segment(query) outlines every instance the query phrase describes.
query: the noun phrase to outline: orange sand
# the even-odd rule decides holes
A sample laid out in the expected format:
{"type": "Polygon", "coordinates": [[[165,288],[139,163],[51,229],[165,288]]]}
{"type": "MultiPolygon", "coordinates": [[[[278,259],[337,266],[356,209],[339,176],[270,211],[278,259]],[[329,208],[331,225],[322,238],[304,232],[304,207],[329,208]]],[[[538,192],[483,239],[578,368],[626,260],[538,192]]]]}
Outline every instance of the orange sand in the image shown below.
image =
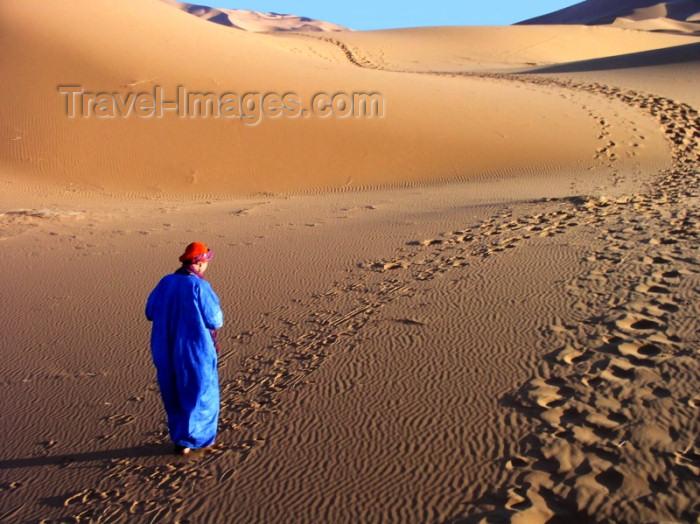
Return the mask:
{"type": "Polygon", "coordinates": [[[700,39],[688,27],[698,17],[669,21],[669,10],[634,11],[634,30],[625,10],[611,26],[448,27],[364,32],[339,31],[251,32],[212,23],[157,0],[77,0],[54,2],[4,0],[0,10],[0,102],[0,234],[5,306],[1,315],[3,416],[0,432],[0,522],[417,522],[680,521],[695,522],[700,514],[698,291],[700,287],[698,172],[700,39]],[[147,294],[191,240],[205,241],[216,253],[207,275],[224,306],[221,366],[222,411],[218,448],[204,456],[172,457],[148,348],[149,326],[142,313],[147,294]],[[177,117],[69,117],[59,87],[72,85],[122,101],[160,89],[169,97],[180,86],[201,93],[294,93],[306,105],[318,93],[379,93],[383,117],[266,116],[253,126],[232,118],[177,117]]]}

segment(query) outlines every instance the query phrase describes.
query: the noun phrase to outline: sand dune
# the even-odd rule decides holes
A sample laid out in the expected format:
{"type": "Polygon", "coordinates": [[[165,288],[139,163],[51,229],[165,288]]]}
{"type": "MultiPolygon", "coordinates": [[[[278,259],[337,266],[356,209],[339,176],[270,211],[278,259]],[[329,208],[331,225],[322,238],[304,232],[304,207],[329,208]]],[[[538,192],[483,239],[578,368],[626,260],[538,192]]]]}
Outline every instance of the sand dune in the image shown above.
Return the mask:
{"type": "MultiPolygon", "coordinates": [[[[7,0],[0,3],[0,61],[7,74],[0,78],[0,260],[6,304],[0,317],[2,412],[0,471],[0,522],[695,522],[700,518],[699,315],[700,266],[698,41],[696,36],[591,26],[450,27],[362,32],[252,32],[210,23],[157,0],[42,2],[7,0]],[[217,447],[208,454],[173,457],[148,349],[149,326],[143,317],[144,298],[162,275],[175,269],[182,246],[195,239],[211,244],[216,255],[207,275],[225,307],[220,368],[222,407],[217,447]],[[149,107],[133,105],[131,118],[104,116],[142,93],[176,93],[178,86],[206,93],[298,93],[306,102],[317,92],[377,91],[385,102],[383,118],[266,117],[253,126],[234,119],[148,115],[149,107]],[[102,116],[68,118],[60,85],[103,94],[102,116]]],[[[673,17],[676,6],[622,2],[610,16],[673,17]]],[[[79,111],[100,111],[94,99],[79,111]]]]}
{"type": "MultiPolygon", "coordinates": [[[[404,75],[370,68],[375,52],[355,54],[344,41],[352,45],[354,33],[343,33],[343,41],[307,36],[279,38],[205,24],[156,0],[129,6],[102,5],[98,2],[73,3],[53,14],[50,8],[37,9],[38,15],[25,16],[32,4],[9,1],[3,5],[3,47],[16,50],[3,54],[4,67],[16,73],[3,79],[1,96],[6,108],[1,155],[5,181],[21,187],[111,195],[162,196],[166,195],[211,196],[318,191],[322,189],[363,188],[447,180],[482,179],[519,172],[568,171],[601,165],[589,151],[599,148],[595,121],[574,101],[483,79],[404,75]],[[160,87],[164,100],[175,100],[180,85],[189,92],[221,94],[296,93],[301,107],[308,108],[317,93],[338,94],[377,93],[382,99],[383,117],[292,117],[260,118],[251,111],[251,125],[234,118],[180,117],[178,111],[163,112],[162,117],[116,116],[116,103],[141,94],[155,98],[160,87]],[[67,119],[69,92],[60,93],[56,87],[73,85],[90,93],[107,93],[111,113],[102,118],[85,111],[67,119]],[[88,29],[72,32],[70,40],[61,37],[68,26],[88,17],[92,21],[88,29]],[[36,126],[52,130],[48,133],[35,133],[36,126]],[[225,51],[202,54],[200,49],[216,49],[225,51]],[[173,39],[174,33],[188,34],[188,38],[173,39]],[[566,136],[566,147],[556,145],[566,136]]],[[[554,61],[551,47],[548,56],[522,56],[515,61],[554,61]]],[[[505,43],[485,52],[487,61],[502,50],[507,57],[509,45],[505,43]]],[[[649,132],[651,162],[660,142],[649,132]]],[[[661,35],[659,42],[642,43],[642,48],[670,45],[661,35]]],[[[465,32],[465,41],[490,36],[465,32]]],[[[477,50],[470,62],[482,60],[477,50]]]]}
{"type": "Polygon", "coordinates": [[[273,13],[264,13],[243,9],[221,9],[195,4],[185,3],[174,0],[161,0],[168,4],[188,13],[218,24],[248,31],[259,32],[290,31],[340,31],[348,29],[338,25],[297,15],[273,13]]]}
{"type": "Polygon", "coordinates": [[[524,24],[581,24],[590,25],[607,24],[630,29],[685,34],[698,34],[700,27],[698,20],[700,8],[695,0],[674,0],[667,2],[658,2],[658,0],[628,0],[611,3],[604,0],[586,0],[574,5],[549,14],[539,16],[519,23],[524,24]]]}
{"type": "MultiPolygon", "coordinates": [[[[508,27],[452,27],[397,29],[393,30],[343,33],[316,37],[320,44],[314,44],[314,50],[323,54],[324,42],[341,42],[345,47],[343,51],[364,67],[386,70],[433,72],[439,71],[462,72],[516,72],[539,66],[555,65],[586,60],[599,60],[646,52],[676,49],[682,57],[682,47],[698,41],[684,36],[633,32],[613,27],[563,26],[512,26],[508,27]],[[407,46],[413,50],[409,55],[405,51],[407,46]]],[[[690,55],[685,61],[698,61],[694,55],[690,55]]],[[[294,34],[285,38],[296,38],[294,34]]]]}

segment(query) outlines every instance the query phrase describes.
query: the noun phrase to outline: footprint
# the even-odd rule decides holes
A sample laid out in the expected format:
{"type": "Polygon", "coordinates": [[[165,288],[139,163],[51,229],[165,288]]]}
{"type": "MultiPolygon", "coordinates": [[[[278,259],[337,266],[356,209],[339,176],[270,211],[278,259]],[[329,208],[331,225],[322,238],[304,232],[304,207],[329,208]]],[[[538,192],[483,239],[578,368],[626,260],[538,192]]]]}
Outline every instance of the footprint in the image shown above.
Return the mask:
{"type": "Polygon", "coordinates": [[[675,463],[678,465],[688,469],[696,477],[700,476],[700,454],[689,450],[682,452],[678,452],[674,453],[675,459],[675,463]]]}
{"type": "Polygon", "coordinates": [[[407,245],[415,245],[426,246],[439,245],[444,243],[444,241],[439,239],[424,239],[426,240],[415,241],[411,241],[407,242],[407,245]]]}
{"type": "Polygon", "coordinates": [[[661,355],[663,351],[657,345],[645,343],[646,344],[631,342],[625,342],[618,345],[617,348],[618,352],[623,356],[632,356],[637,358],[652,359],[661,355]]]}
{"type": "Polygon", "coordinates": [[[653,301],[652,304],[656,306],[660,310],[665,312],[674,313],[680,310],[679,306],[671,302],[663,301],[653,301]]]}
{"type": "Polygon", "coordinates": [[[635,379],[637,375],[637,367],[631,364],[628,360],[620,358],[616,358],[608,361],[606,367],[601,371],[600,377],[605,380],[610,382],[631,381],[635,379]]]}
{"type": "Polygon", "coordinates": [[[595,476],[595,480],[600,484],[606,488],[607,488],[610,493],[613,493],[621,488],[623,484],[624,479],[624,475],[612,466],[606,470],[602,472],[595,476]]]}
{"type": "Polygon", "coordinates": [[[648,317],[654,317],[666,320],[665,319],[668,313],[675,313],[680,310],[679,306],[669,300],[659,299],[653,299],[649,301],[641,300],[626,303],[628,308],[638,313],[648,317]]]}
{"type": "Polygon", "coordinates": [[[522,456],[514,456],[506,461],[505,466],[507,470],[511,471],[515,469],[519,469],[524,468],[530,465],[530,461],[522,456]]]}
{"type": "Polygon", "coordinates": [[[667,295],[672,293],[672,291],[666,287],[654,284],[648,285],[650,284],[640,284],[636,286],[635,290],[644,293],[667,295]]]}
{"type": "Polygon", "coordinates": [[[564,395],[570,396],[574,391],[567,386],[552,383],[555,379],[546,379],[538,378],[529,382],[525,391],[526,399],[538,406],[547,409],[558,407],[564,404],[565,400],[564,395]]]}
{"type": "Polygon", "coordinates": [[[113,427],[124,425],[131,423],[136,419],[133,415],[123,414],[115,415],[108,417],[103,418],[103,421],[113,427]]]}
{"type": "Polygon", "coordinates": [[[585,350],[578,349],[571,346],[566,346],[561,349],[555,357],[556,360],[563,362],[570,365],[579,363],[590,359],[591,355],[585,350]]]}
{"type": "Polygon", "coordinates": [[[382,271],[399,269],[403,269],[408,267],[410,265],[406,262],[402,261],[395,262],[377,262],[371,265],[370,268],[375,271],[382,271]]]}
{"type": "Polygon", "coordinates": [[[652,331],[664,331],[665,327],[659,320],[650,318],[649,317],[637,314],[624,314],[622,317],[615,321],[615,325],[620,329],[627,331],[645,331],[643,332],[652,331]]]}
{"type": "Polygon", "coordinates": [[[647,242],[651,245],[674,245],[678,243],[676,239],[665,237],[667,238],[650,238],[647,242]]]}

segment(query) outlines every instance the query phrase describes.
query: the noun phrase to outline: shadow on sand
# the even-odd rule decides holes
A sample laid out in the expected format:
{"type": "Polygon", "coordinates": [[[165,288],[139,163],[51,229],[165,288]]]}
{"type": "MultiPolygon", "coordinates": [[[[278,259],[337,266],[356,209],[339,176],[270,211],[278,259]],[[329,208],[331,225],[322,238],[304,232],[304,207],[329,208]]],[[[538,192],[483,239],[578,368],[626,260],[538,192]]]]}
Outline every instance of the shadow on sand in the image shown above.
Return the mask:
{"type": "Polygon", "coordinates": [[[537,67],[519,72],[530,74],[555,73],[569,73],[629,69],[644,67],[700,62],[700,43],[694,43],[674,47],[619,55],[595,59],[578,61],[543,67],[537,67]]]}
{"type": "Polygon", "coordinates": [[[0,469],[10,469],[36,467],[56,465],[67,465],[73,463],[80,463],[113,460],[118,459],[126,459],[150,457],[159,457],[169,455],[173,456],[173,450],[172,445],[162,444],[146,444],[140,446],[80,453],[57,455],[47,455],[13,459],[0,460],[0,469]]]}

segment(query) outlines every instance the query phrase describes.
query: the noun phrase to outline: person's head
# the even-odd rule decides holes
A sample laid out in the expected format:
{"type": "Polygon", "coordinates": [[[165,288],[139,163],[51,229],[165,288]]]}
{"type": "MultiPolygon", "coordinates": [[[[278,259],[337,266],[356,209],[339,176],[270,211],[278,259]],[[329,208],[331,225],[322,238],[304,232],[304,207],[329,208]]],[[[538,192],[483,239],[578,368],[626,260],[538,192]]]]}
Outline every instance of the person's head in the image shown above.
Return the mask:
{"type": "Polygon", "coordinates": [[[180,256],[179,261],[185,265],[189,265],[194,267],[198,272],[202,273],[207,269],[209,261],[212,259],[213,255],[212,251],[204,244],[200,242],[191,242],[186,248],[184,253],[180,256]]]}

